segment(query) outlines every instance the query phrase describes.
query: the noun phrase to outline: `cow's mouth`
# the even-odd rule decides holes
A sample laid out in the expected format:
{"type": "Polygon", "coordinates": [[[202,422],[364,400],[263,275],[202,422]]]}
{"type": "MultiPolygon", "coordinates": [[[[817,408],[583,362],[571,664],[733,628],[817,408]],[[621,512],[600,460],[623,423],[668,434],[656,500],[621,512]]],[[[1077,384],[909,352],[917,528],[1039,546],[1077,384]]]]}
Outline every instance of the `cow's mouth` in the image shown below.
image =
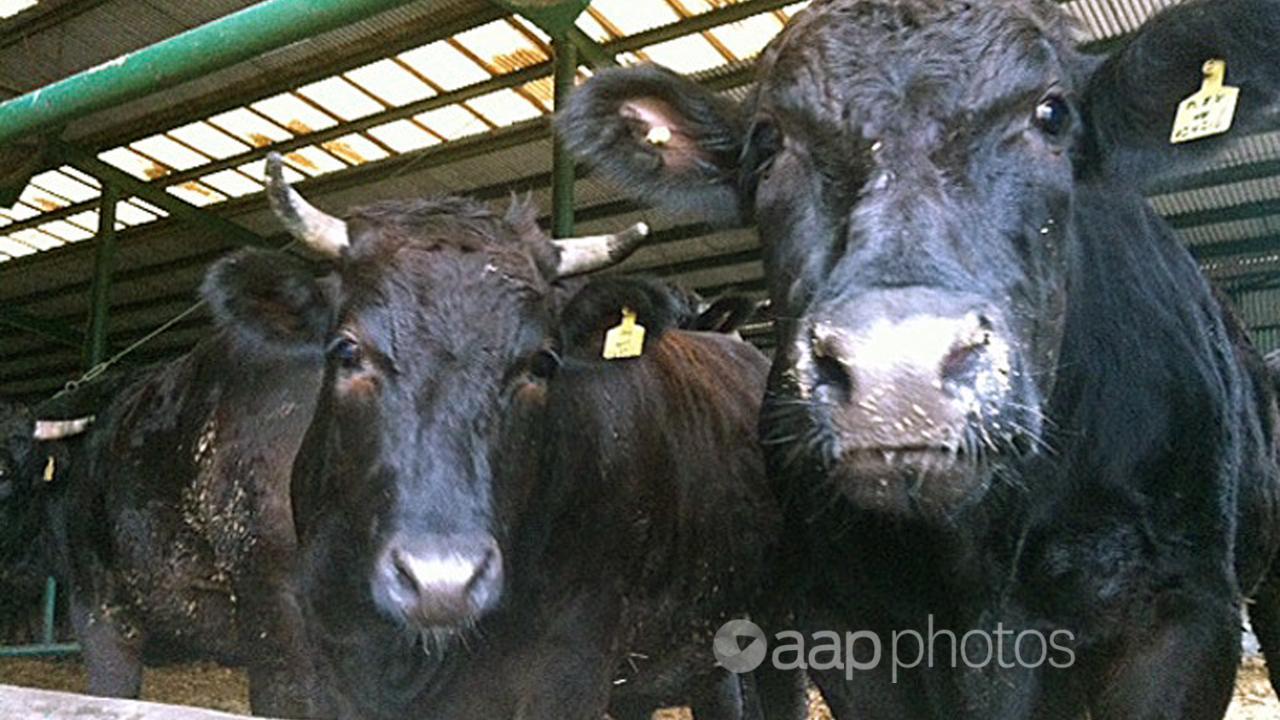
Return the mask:
{"type": "Polygon", "coordinates": [[[884,513],[934,516],[951,514],[985,491],[990,475],[988,463],[966,455],[952,447],[932,445],[903,445],[899,446],[854,446],[839,452],[829,467],[828,476],[838,492],[860,509],[884,513]]]}

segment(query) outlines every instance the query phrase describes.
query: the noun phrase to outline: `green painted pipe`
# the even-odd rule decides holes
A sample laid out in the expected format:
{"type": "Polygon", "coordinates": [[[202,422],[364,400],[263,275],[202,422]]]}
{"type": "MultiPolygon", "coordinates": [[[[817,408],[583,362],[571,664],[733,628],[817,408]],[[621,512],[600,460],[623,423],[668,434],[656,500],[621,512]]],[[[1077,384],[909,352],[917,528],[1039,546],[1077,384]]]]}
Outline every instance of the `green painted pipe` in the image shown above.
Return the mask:
{"type": "Polygon", "coordinates": [[[42,645],[46,647],[53,647],[55,640],[57,585],[56,580],[52,577],[47,577],[43,601],[42,645]]]}
{"type": "MultiPolygon", "coordinates": [[[[552,192],[552,226],[553,236],[558,238],[572,236],[574,228],[574,194],[576,177],[574,158],[557,138],[553,145],[552,192]]],[[[576,47],[567,37],[561,36],[553,39],[554,61],[554,97],[556,108],[561,107],[573,90],[577,69],[576,47]]]]}
{"type": "Polygon", "coordinates": [[[88,335],[84,350],[85,368],[91,369],[106,359],[108,346],[108,315],[116,241],[116,208],[121,193],[111,184],[104,184],[100,200],[99,225],[95,242],[94,274],[91,289],[90,311],[88,321],[88,335]]]}
{"type": "Polygon", "coordinates": [[[412,0],[267,0],[0,104],[0,146],[29,135],[46,133],[88,113],[141,97],[251,58],[265,52],[409,3],[412,0]]]}
{"type": "Polygon", "coordinates": [[[4,647],[0,647],[0,657],[25,657],[71,655],[80,652],[80,645],[73,643],[63,644],[45,644],[4,647]]]}

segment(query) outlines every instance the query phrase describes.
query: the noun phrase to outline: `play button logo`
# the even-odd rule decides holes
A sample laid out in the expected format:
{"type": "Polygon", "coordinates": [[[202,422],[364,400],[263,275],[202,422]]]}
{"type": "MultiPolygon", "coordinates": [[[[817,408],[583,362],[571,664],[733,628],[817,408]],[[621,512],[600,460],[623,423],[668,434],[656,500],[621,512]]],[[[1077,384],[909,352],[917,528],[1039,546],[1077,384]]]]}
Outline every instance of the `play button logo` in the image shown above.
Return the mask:
{"type": "Polygon", "coordinates": [[[733,673],[746,673],[756,669],[763,661],[767,653],[767,644],[765,635],[761,628],[749,620],[735,619],[724,624],[716,633],[713,643],[713,652],[718,664],[733,673]]]}

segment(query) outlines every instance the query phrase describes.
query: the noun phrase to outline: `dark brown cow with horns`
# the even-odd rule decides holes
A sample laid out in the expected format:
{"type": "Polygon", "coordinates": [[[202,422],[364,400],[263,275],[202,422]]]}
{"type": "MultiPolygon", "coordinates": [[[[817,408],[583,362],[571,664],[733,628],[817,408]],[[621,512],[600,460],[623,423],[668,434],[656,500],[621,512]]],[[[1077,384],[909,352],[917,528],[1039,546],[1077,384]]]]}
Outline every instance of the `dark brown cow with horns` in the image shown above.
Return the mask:
{"type": "Polygon", "coordinates": [[[607,279],[589,283],[567,300],[563,280],[616,262],[644,235],[640,229],[606,238],[551,242],[538,228],[531,208],[517,202],[504,216],[470,200],[451,198],[373,204],[340,221],[310,206],[284,183],[273,160],[270,193],[277,212],[295,236],[334,261],[336,274],[327,282],[273,253],[244,251],[215,266],[204,289],[221,324],[262,353],[327,357],[317,408],[293,472],[293,509],[305,558],[301,586],[309,628],[341,701],[344,718],[566,718],[645,717],[657,706],[691,699],[699,717],[738,718],[744,710],[737,682],[714,664],[711,635],[726,619],[747,612],[763,583],[779,515],[764,481],[762,454],[753,435],[768,362],[760,352],[733,336],[668,329],[652,293],[607,279]],[[609,361],[582,355],[582,339],[619,322],[625,306],[648,331],[639,357],[609,361]]]}

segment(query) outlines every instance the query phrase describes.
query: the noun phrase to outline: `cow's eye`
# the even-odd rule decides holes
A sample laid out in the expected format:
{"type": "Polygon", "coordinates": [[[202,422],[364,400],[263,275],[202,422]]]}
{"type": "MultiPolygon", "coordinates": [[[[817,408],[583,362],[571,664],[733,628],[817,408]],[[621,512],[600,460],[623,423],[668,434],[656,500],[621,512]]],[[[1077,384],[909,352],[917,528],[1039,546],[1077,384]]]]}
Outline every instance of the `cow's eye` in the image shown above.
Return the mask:
{"type": "Polygon", "coordinates": [[[761,174],[767,173],[774,157],[782,150],[783,138],[775,123],[770,118],[760,118],[753,125],[743,161],[745,166],[754,168],[756,173],[761,174]]]}
{"type": "Polygon", "coordinates": [[[329,356],[343,367],[347,369],[354,369],[360,366],[363,355],[362,349],[358,341],[351,336],[343,335],[333,341],[328,352],[329,356]]]}
{"type": "Polygon", "coordinates": [[[1066,135],[1071,126],[1072,118],[1071,108],[1064,98],[1058,95],[1050,95],[1041,101],[1037,106],[1034,113],[1033,120],[1036,127],[1047,135],[1056,138],[1060,138],[1066,135]]]}
{"type": "Polygon", "coordinates": [[[544,379],[549,379],[556,373],[561,364],[561,358],[552,350],[548,348],[539,350],[530,357],[528,363],[528,370],[533,376],[544,379]]]}

